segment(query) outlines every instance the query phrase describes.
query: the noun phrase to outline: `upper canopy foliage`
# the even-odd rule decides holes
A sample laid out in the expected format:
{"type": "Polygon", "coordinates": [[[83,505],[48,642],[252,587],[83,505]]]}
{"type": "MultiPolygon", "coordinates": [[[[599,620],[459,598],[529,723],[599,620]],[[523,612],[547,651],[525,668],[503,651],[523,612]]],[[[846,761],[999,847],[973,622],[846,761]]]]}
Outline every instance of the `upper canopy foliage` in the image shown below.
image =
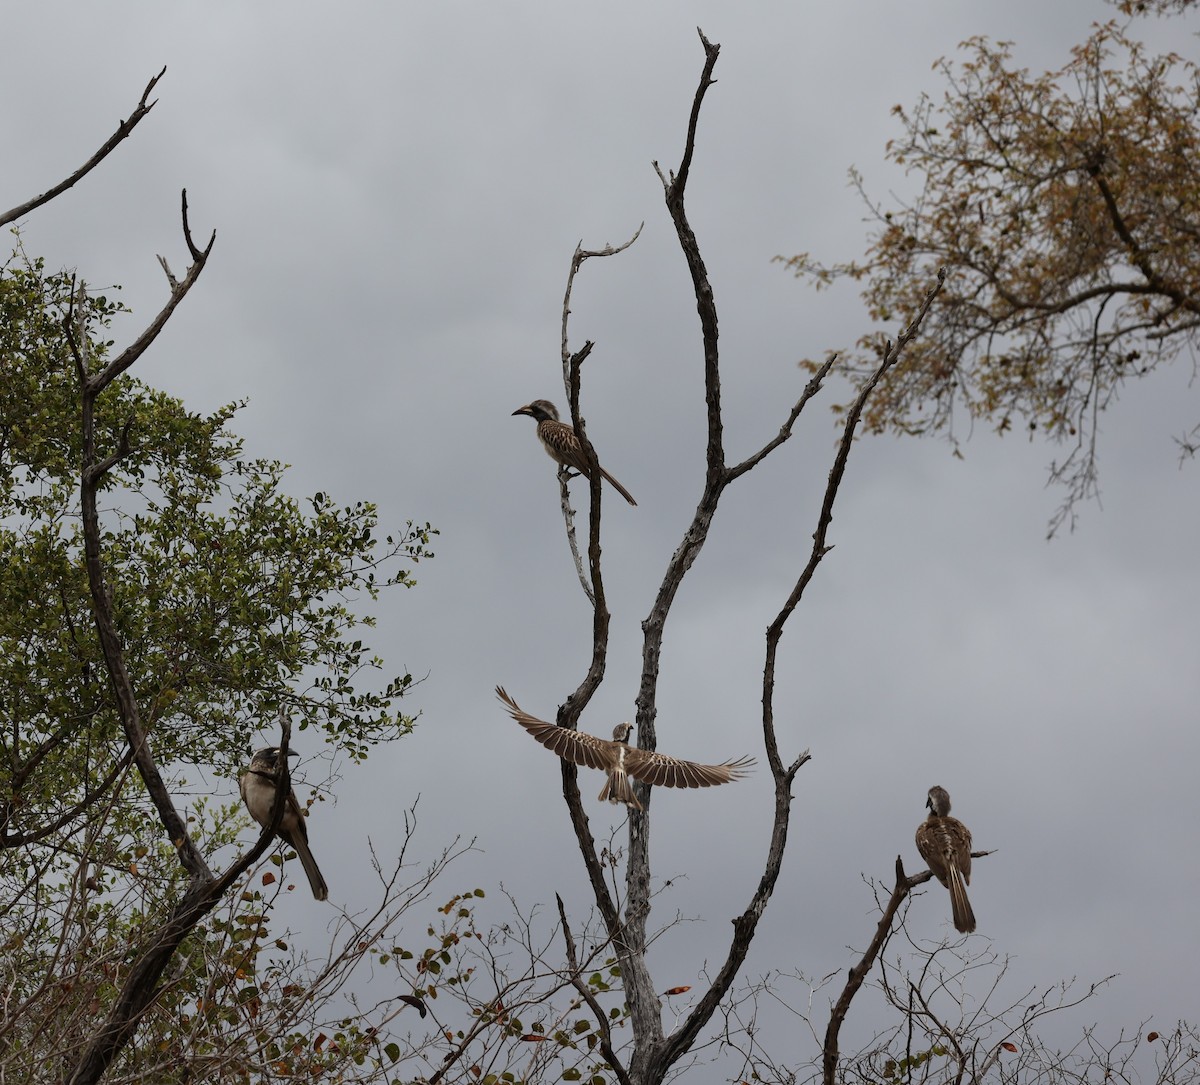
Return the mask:
{"type": "MultiPolygon", "coordinates": [[[[378,541],[376,507],[362,502],[341,508],[321,493],[302,506],[280,489],[284,466],[275,461],[242,459],[242,442],[227,429],[236,405],[203,417],[125,374],[101,396],[97,419],[99,441],[115,448],[127,426],[131,451],[103,479],[104,550],[116,617],[139,700],[162,763],[197,763],[227,774],[239,769],[260,730],[272,731],[281,711],[358,759],[373,745],[407,731],[411,722],[393,706],[413,680],[409,674],[387,677],[354,630],[373,621],[350,609],[356,595],[373,600],[381,587],[414,583],[400,564],[428,555],[429,525],[378,541]],[[380,672],[380,679],[363,688],[364,672],[380,672]]],[[[63,317],[72,296],[82,314],[89,364],[97,364],[112,343],[106,337],[119,303],[83,293],[68,274],[46,274],[42,265],[17,254],[0,270],[0,697],[3,705],[0,751],[13,776],[0,821],[8,838],[41,838],[58,813],[81,803],[120,758],[124,738],[95,632],[79,523],[79,377],[64,336],[63,317]]]]}
{"type": "MultiPolygon", "coordinates": [[[[922,179],[917,199],[888,208],[867,199],[876,224],[865,261],[824,266],[803,253],[786,262],[799,274],[823,286],[842,276],[865,282],[863,295],[875,320],[892,323],[916,311],[932,269],[948,267],[947,281],[917,341],[866,410],[869,427],[912,433],[951,430],[956,411],[991,421],[1003,433],[1019,420],[1030,430],[1043,430],[1072,448],[1052,472],[1069,490],[1058,524],[1076,499],[1094,492],[1096,417],[1128,377],[1141,375],[1195,346],[1200,312],[1200,71],[1195,62],[1174,53],[1156,56],[1130,34],[1130,25],[1113,21],[1097,27],[1061,70],[1034,76],[1014,64],[1011,43],[975,38],[964,43],[965,60],[936,64],[948,87],[940,102],[924,95],[914,108],[894,107],[905,133],[888,144],[888,157],[922,179]]],[[[872,368],[882,335],[861,338],[848,366],[859,381],[872,368]]],[[[1194,5],[1194,1],[1150,4],[1127,1],[1127,12],[1167,13],[1194,5]]]]}

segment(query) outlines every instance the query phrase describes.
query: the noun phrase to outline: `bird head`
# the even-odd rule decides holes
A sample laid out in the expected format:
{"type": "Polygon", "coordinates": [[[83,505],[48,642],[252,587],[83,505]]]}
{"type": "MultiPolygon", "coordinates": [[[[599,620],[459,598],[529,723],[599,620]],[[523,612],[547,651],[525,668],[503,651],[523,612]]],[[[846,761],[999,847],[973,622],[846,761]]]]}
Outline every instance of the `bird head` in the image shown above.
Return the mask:
{"type": "Polygon", "coordinates": [[[949,794],[944,788],[935,785],[929,789],[926,805],[933,815],[943,817],[948,815],[951,807],[949,794]]]}
{"type": "MultiPolygon", "coordinates": [[[[257,751],[253,756],[251,763],[251,767],[260,767],[274,770],[278,763],[280,747],[266,747],[257,751]]],[[[298,756],[296,749],[288,748],[288,757],[298,756]]]]}
{"type": "Polygon", "coordinates": [[[617,724],[613,731],[613,741],[617,742],[626,743],[633,728],[633,724],[627,721],[617,724]]]}
{"type": "Polygon", "coordinates": [[[522,415],[528,415],[538,422],[546,420],[559,421],[558,411],[552,402],[544,399],[537,399],[513,412],[513,416],[522,415]]]}

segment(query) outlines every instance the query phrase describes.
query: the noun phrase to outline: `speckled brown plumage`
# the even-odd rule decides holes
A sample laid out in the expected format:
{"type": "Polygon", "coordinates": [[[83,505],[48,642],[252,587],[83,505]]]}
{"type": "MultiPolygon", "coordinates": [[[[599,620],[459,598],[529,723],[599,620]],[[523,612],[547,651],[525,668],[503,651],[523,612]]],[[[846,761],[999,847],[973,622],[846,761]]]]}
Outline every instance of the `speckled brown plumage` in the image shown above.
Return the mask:
{"type": "Polygon", "coordinates": [[[931,871],[950,892],[954,925],[959,932],[968,933],[975,931],[976,921],[965,888],[970,883],[972,838],[970,831],[957,819],[949,816],[950,800],[948,792],[942,787],[934,786],[928,792],[927,805],[931,813],[919,826],[916,833],[916,845],[931,871]]]}
{"type": "MultiPolygon", "coordinates": [[[[539,399],[517,409],[512,415],[528,415],[536,420],[538,436],[548,455],[558,463],[574,470],[588,478],[589,473],[579,440],[571,425],[560,421],[557,409],[549,400],[539,399]]],[[[599,467],[600,475],[606,480],[632,505],[638,504],[630,493],[610,474],[603,467],[599,467]]]]}
{"type": "Polygon", "coordinates": [[[630,782],[631,777],[649,785],[694,788],[714,786],[743,778],[754,763],[754,758],[746,757],[716,765],[706,765],[678,759],[632,746],[627,741],[633,726],[627,722],[616,725],[612,741],[557,725],[527,714],[500,686],[495,690],[514,720],[521,724],[535,739],[560,757],[573,763],[605,772],[608,778],[598,798],[642,809],[630,782]]]}

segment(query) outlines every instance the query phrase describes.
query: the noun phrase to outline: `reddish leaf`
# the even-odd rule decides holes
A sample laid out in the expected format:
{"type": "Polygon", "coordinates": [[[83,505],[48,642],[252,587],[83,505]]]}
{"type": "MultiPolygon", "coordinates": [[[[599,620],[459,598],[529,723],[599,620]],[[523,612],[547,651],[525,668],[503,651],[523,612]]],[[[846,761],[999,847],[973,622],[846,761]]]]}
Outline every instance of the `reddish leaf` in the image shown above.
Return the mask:
{"type": "Polygon", "coordinates": [[[262,884],[267,885],[273,884],[276,880],[275,875],[268,871],[263,873],[262,878],[262,884]]]}
{"type": "Polygon", "coordinates": [[[1147,1034],[1146,1039],[1148,1042],[1152,1042],[1159,1038],[1159,1034],[1155,1030],[1147,1034]]]}
{"type": "Polygon", "coordinates": [[[531,1033],[523,1035],[520,1039],[526,1042],[543,1042],[548,1038],[541,1034],[533,1034],[531,1033]]]}
{"type": "Polygon", "coordinates": [[[669,989],[664,992],[664,996],[672,996],[684,993],[691,989],[690,985],[686,985],[684,986],[677,986],[669,989]]]}
{"type": "Polygon", "coordinates": [[[1011,1043],[1006,1041],[1001,1043],[1001,1047],[1009,1052],[1016,1053],[1018,1050],[1017,1046],[1011,1043]]]}

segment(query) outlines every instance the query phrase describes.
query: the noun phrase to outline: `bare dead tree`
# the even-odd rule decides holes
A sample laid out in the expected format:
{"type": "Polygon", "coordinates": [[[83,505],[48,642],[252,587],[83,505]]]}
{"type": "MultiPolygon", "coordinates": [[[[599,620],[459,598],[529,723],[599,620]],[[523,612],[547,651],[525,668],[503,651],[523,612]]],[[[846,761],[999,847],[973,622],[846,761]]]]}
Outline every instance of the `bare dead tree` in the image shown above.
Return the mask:
{"type": "MultiPolygon", "coordinates": [[[[884,352],[874,377],[863,387],[846,420],[829,475],[808,560],[767,633],[763,679],[762,737],[775,789],[775,811],[762,873],[743,913],[733,921],[733,934],[723,961],[709,985],[668,1035],[663,1028],[661,1003],[646,961],[647,923],[650,912],[650,790],[637,784],[644,811],[630,811],[623,919],[616,896],[606,881],[604,858],[597,849],[580,796],[575,765],[561,761],[564,796],[598,910],[619,962],[633,1031],[632,1048],[623,1066],[610,1045],[602,1055],[620,1081],[656,1085],[691,1048],[737,977],[778,879],[786,847],[793,780],[809,758],[809,751],[781,754],[776,736],[773,707],[775,661],[782,633],[818,566],[831,547],[827,540],[834,506],[861,414],[868,397],[914,336],[945,278],[941,275],[909,325],[884,352]]],[[[706,59],[690,112],[684,152],[678,170],[666,174],[654,163],[663,186],[666,204],[692,279],[701,327],[708,438],[705,479],[696,511],[670,561],[643,628],[642,673],[636,700],[638,745],[646,750],[656,750],[656,702],[665,624],[678,590],[704,545],[724,490],[788,440],[805,405],[818,393],[835,360],[831,358],[812,376],[773,438],[742,462],[728,465],[724,448],[716,302],[698,242],[685,211],[686,188],[693,162],[700,113],[721,48],[700,33],[706,59]]],[[[603,679],[609,632],[601,559],[601,494],[598,475],[593,469],[589,493],[587,577],[583,574],[574,543],[572,515],[563,485],[564,516],[583,587],[592,603],[593,644],[591,661],[583,680],[558,710],[558,725],[573,727],[603,679]]],[[[594,347],[589,340],[578,352],[569,352],[567,330],[573,281],[585,258],[619,252],[624,246],[589,253],[578,247],[572,261],[563,308],[563,363],[571,420],[589,464],[597,465],[580,407],[582,365],[594,347]]]]}

